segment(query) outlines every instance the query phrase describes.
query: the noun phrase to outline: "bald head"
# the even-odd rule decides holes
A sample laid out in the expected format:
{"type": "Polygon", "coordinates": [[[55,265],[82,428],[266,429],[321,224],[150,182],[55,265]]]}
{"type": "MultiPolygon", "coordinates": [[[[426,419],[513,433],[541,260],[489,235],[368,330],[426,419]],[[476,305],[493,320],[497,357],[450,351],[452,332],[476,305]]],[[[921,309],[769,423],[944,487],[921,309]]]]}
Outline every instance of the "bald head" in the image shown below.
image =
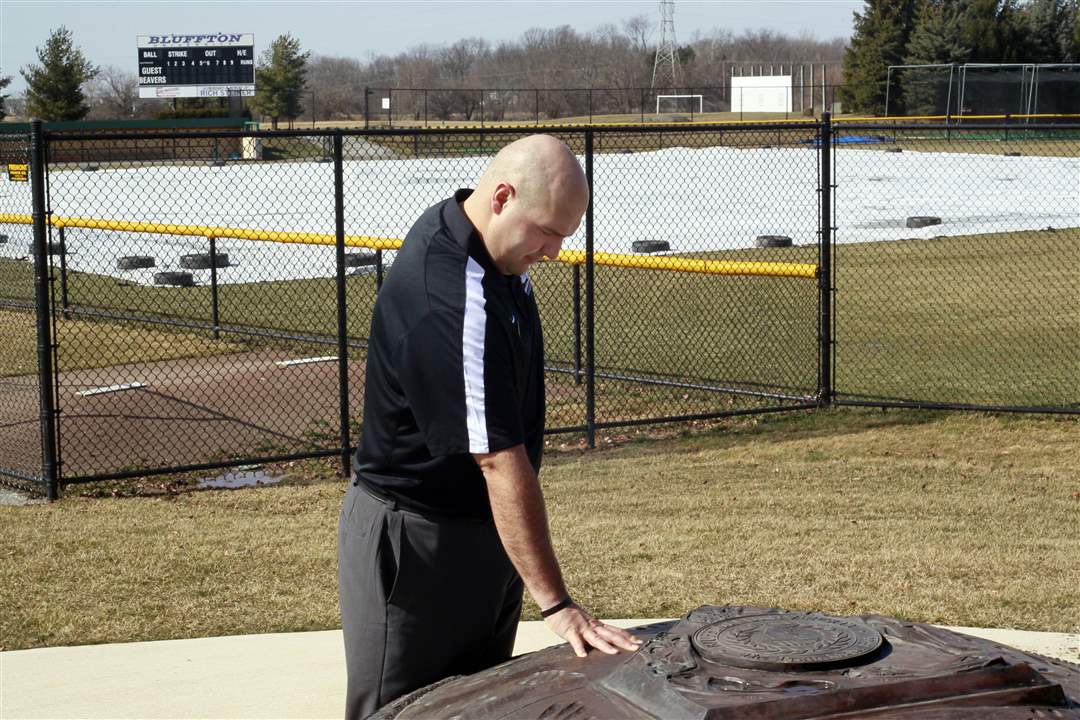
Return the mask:
{"type": "Polygon", "coordinates": [[[587,181],[577,158],[563,142],[549,135],[532,135],[512,142],[500,150],[481,177],[474,192],[463,204],[464,211],[479,232],[489,253],[505,274],[519,274],[540,258],[557,256],[563,238],[575,232],[587,207],[589,195],[587,181]]]}
{"type": "Polygon", "coordinates": [[[501,182],[508,182],[513,185],[520,200],[528,205],[540,208],[548,208],[562,203],[579,204],[584,200],[587,204],[588,190],[585,176],[575,156],[563,142],[549,135],[531,135],[508,144],[499,151],[478,182],[477,192],[493,190],[501,182]]]}

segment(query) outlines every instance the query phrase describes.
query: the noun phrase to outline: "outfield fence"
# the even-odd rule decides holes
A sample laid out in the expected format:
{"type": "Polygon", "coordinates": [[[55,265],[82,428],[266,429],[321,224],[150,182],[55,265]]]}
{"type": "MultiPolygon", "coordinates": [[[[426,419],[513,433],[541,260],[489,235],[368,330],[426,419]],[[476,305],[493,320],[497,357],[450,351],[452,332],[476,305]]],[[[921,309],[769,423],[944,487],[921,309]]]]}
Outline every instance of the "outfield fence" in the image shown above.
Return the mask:
{"type": "MultiPolygon", "coordinates": [[[[578,434],[593,446],[599,430],[843,404],[1080,413],[1080,158],[1080,125],[832,123],[827,115],[821,122],[651,126],[562,127],[550,130],[581,157],[593,199],[579,232],[567,239],[559,259],[531,270],[546,333],[548,432],[578,434]]],[[[31,136],[2,137],[8,158],[24,152],[31,182],[0,180],[0,322],[7,360],[0,367],[0,479],[55,495],[65,484],[336,456],[346,471],[362,412],[365,353],[373,303],[406,230],[425,208],[474,183],[496,150],[532,128],[237,131],[186,133],[57,134],[35,125],[31,136]],[[140,160],[72,163],[72,147],[93,155],[95,142],[128,151],[119,157],[147,158],[142,149],[196,140],[207,155],[199,161],[140,160]],[[237,145],[261,149],[255,158],[224,161],[210,148],[237,145]]]]}

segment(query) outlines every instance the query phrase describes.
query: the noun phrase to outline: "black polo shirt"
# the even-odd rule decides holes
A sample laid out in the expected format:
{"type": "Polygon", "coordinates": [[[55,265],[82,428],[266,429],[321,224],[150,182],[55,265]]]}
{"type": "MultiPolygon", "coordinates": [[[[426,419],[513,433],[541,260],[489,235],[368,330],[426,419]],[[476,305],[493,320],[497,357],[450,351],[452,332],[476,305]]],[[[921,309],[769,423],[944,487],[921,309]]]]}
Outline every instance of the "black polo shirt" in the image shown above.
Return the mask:
{"type": "Polygon", "coordinates": [[[524,443],[532,467],[539,472],[542,457],[545,408],[542,334],[536,305],[528,276],[506,276],[499,271],[460,205],[473,191],[460,189],[453,197],[426,210],[407,235],[375,303],[368,349],[362,434],[355,456],[356,480],[405,507],[434,514],[491,520],[491,513],[484,477],[471,454],[492,452],[524,443]]]}

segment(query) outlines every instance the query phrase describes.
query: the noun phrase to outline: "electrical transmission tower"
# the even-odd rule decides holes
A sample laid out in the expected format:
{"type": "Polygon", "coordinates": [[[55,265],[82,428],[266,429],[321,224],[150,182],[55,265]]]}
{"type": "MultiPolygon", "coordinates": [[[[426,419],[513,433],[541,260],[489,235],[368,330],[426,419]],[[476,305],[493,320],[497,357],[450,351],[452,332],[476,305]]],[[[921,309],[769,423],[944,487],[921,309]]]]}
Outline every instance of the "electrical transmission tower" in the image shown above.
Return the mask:
{"type": "Polygon", "coordinates": [[[660,35],[655,57],[652,79],[652,88],[676,88],[679,63],[674,24],[674,0],[660,0],[660,35]]]}

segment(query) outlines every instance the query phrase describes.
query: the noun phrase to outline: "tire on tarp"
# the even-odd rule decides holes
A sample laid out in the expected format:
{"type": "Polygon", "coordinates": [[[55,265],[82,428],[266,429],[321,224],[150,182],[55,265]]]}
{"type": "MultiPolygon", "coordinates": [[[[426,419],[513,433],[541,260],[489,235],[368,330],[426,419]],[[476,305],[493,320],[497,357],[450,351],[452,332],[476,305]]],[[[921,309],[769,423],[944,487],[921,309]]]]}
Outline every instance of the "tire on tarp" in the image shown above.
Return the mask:
{"type": "Polygon", "coordinates": [[[670,251],[670,242],[659,240],[639,240],[631,242],[631,250],[636,253],[650,253],[670,251]]]}
{"type": "Polygon", "coordinates": [[[133,270],[138,269],[151,268],[156,266],[155,258],[151,256],[135,255],[133,256],[122,256],[117,259],[116,265],[118,270],[133,270]]]}
{"type": "Polygon", "coordinates": [[[378,265],[378,256],[376,252],[354,252],[345,254],[344,262],[344,266],[351,268],[373,266],[378,265]]]}
{"type": "Polygon", "coordinates": [[[210,269],[213,265],[219,268],[231,266],[228,253],[219,252],[215,254],[215,262],[212,263],[210,253],[202,253],[188,254],[181,256],[179,264],[181,268],[192,270],[201,270],[210,269]]]}
{"type": "Polygon", "coordinates": [[[154,273],[153,281],[155,285],[164,286],[187,287],[191,287],[195,285],[193,276],[191,272],[169,271],[154,273]]]}
{"type": "Polygon", "coordinates": [[[792,238],[788,236],[778,235],[760,235],[755,238],[755,246],[759,248],[775,248],[792,247],[793,243],[792,238]]]}

